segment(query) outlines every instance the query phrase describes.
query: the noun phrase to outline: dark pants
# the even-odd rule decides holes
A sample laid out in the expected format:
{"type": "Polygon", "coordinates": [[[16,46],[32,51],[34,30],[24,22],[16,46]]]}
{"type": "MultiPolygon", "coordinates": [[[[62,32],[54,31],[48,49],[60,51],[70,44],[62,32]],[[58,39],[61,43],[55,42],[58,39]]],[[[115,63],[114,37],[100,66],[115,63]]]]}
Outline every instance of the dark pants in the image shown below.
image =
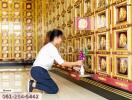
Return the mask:
{"type": "Polygon", "coordinates": [[[59,90],[57,85],[56,84],[52,79],[49,74],[47,70],[43,68],[38,66],[35,66],[31,68],[31,75],[36,81],[36,89],[38,89],[46,92],[50,94],[56,94],[58,91],[59,90]]]}

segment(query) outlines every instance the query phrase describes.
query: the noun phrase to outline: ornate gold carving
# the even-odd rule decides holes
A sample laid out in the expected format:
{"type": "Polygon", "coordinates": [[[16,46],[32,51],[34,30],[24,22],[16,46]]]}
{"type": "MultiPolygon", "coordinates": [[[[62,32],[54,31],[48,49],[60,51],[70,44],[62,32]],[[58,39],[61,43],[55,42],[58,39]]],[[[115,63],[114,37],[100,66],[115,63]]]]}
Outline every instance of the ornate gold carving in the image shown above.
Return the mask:
{"type": "Polygon", "coordinates": [[[98,0],[98,8],[101,7],[105,7],[106,5],[106,0],[98,0]]]}
{"type": "Polygon", "coordinates": [[[67,9],[67,12],[70,13],[71,13],[71,9],[73,8],[70,4],[67,9]]]}
{"type": "Polygon", "coordinates": [[[82,1],[83,0],[77,0],[74,4],[75,7],[78,8],[79,8],[82,1]]]}

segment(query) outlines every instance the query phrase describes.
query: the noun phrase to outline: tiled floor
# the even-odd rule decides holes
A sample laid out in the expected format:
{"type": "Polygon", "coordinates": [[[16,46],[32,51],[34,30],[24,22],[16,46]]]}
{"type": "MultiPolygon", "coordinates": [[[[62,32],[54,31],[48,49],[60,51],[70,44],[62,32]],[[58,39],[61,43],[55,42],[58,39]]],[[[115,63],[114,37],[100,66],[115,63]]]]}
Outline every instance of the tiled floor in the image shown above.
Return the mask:
{"type": "Polygon", "coordinates": [[[52,73],[50,73],[53,78],[56,82],[59,87],[60,90],[58,94],[44,94],[43,92],[43,99],[41,100],[106,100],[106,99],[102,97],[87,90],[67,80],[63,78],[62,77],[52,73]]]}

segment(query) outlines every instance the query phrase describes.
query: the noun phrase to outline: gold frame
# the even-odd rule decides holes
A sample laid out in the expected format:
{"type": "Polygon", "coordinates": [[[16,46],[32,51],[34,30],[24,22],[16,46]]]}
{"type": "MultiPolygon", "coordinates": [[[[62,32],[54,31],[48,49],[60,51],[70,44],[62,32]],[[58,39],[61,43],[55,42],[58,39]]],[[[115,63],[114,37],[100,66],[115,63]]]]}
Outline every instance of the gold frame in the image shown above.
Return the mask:
{"type": "Polygon", "coordinates": [[[94,42],[93,38],[94,40],[94,35],[89,35],[84,37],[85,39],[85,46],[89,53],[89,51],[94,51],[94,42]],[[91,38],[91,50],[88,49],[86,45],[87,45],[87,39],[90,38],[91,38]]]}
{"type": "Polygon", "coordinates": [[[103,32],[101,33],[97,33],[96,37],[96,41],[97,45],[96,44],[97,47],[96,48],[98,52],[106,52],[104,51],[110,52],[110,32],[103,32]],[[106,35],[106,49],[104,50],[99,49],[99,42],[100,44],[99,40],[99,36],[102,35],[106,35]]]}
{"type": "Polygon", "coordinates": [[[114,1],[114,0],[112,1],[116,3],[117,1],[117,4],[116,5],[112,7],[112,14],[111,12],[113,20],[112,23],[112,27],[120,27],[122,25],[131,24],[132,22],[132,18],[131,20],[132,16],[132,12],[131,14],[132,10],[132,6],[130,6],[132,3],[132,1],[130,0],[125,0],[122,2],[119,1],[121,0],[114,1]],[[125,4],[127,7],[127,21],[125,21],[117,23],[117,19],[115,18],[117,18],[116,11],[116,7],[124,6],[125,4]],[[119,2],[121,3],[118,3],[119,2]]]}
{"type": "Polygon", "coordinates": [[[131,44],[132,39],[132,35],[130,34],[129,33],[132,33],[132,28],[126,28],[122,29],[114,30],[113,34],[114,32],[113,37],[114,35],[114,46],[113,50],[117,52],[131,52],[132,50],[132,42],[131,44]],[[117,49],[117,43],[116,45],[117,41],[117,32],[123,32],[126,31],[127,32],[127,49],[126,50],[124,49],[125,50],[121,49],[117,49]],[[129,37],[128,35],[129,34],[129,37]]]}
{"type": "Polygon", "coordinates": [[[96,11],[100,11],[106,9],[106,7],[109,7],[111,0],[104,0],[105,4],[106,3],[103,7],[102,4],[99,8],[98,3],[99,0],[96,0],[95,3],[95,5],[96,11]]]}
{"type": "Polygon", "coordinates": [[[86,58],[88,56],[91,56],[91,69],[87,68],[86,61],[88,59],[85,59],[85,63],[84,68],[85,68],[85,72],[93,72],[94,70],[94,54],[89,54],[87,55],[86,54],[86,58]]]}
{"type": "Polygon", "coordinates": [[[95,29],[98,30],[104,30],[105,28],[105,30],[109,28],[110,28],[110,20],[107,19],[110,19],[110,9],[108,7],[106,10],[102,10],[102,11],[96,13],[95,16],[95,21],[96,19],[95,24],[95,29]],[[105,19],[106,23],[105,24],[107,25],[103,26],[100,26],[99,19],[99,15],[102,15],[100,14],[105,14],[105,19]]]}
{"type": "Polygon", "coordinates": [[[112,75],[115,77],[122,78],[120,79],[125,79],[132,80],[132,71],[131,64],[132,66],[131,58],[132,60],[132,55],[114,55],[113,61],[113,65],[114,67],[112,69],[112,75]],[[117,62],[116,58],[127,58],[128,60],[128,76],[119,74],[117,72],[117,62]]]}
{"type": "Polygon", "coordinates": [[[94,12],[94,2],[96,1],[92,0],[83,0],[83,8],[84,16],[88,16],[92,13],[94,12]],[[87,2],[90,1],[89,4],[90,2],[90,9],[92,10],[89,11],[86,5],[87,5],[86,2],[87,2]],[[85,8],[85,6],[86,6],[86,7],[85,8]]]}
{"type": "Polygon", "coordinates": [[[110,62],[110,55],[98,54],[97,55],[97,64],[96,71],[99,73],[104,74],[111,75],[111,70],[110,67],[111,69],[110,62]],[[102,57],[106,57],[106,64],[107,64],[106,68],[106,72],[101,71],[98,69],[99,65],[99,56],[102,57]]]}

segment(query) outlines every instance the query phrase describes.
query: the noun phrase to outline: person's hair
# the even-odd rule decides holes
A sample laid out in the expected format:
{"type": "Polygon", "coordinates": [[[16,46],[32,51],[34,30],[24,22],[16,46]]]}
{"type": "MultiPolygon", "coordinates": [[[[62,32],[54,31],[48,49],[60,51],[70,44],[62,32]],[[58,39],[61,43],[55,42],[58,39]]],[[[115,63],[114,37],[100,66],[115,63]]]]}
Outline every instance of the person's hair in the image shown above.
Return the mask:
{"type": "Polygon", "coordinates": [[[45,41],[44,45],[48,43],[53,41],[55,37],[58,37],[63,35],[63,32],[61,30],[57,29],[53,29],[52,31],[47,32],[45,41]]]}
{"type": "Polygon", "coordinates": [[[45,45],[49,42],[49,38],[52,31],[48,31],[46,34],[44,45],[45,45]]]}

